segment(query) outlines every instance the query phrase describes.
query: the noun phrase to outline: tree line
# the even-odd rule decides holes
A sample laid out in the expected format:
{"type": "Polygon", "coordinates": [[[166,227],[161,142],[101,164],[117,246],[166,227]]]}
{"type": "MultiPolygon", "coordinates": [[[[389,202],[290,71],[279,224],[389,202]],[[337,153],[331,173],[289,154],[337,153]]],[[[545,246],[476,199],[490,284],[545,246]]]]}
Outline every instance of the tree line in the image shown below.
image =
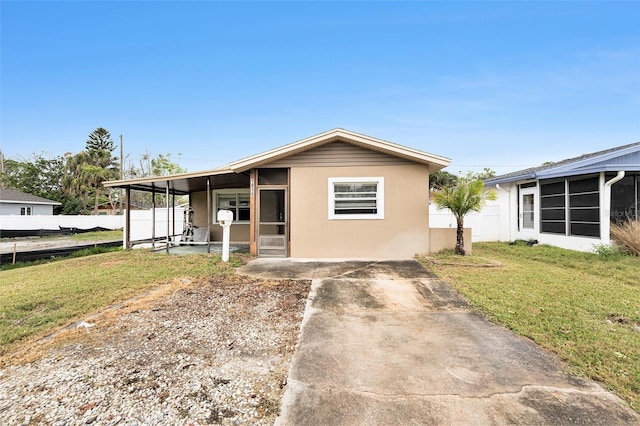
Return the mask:
{"type": "Polygon", "coordinates": [[[486,166],[481,172],[476,172],[468,171],[464,174],[455,175],[443,170],[439,170],[430,174],[429,178],[430,190],[433,191],[437,191],[446,188],[452,188],[461,183],[477,180],[485,180],[496,176],[496,172],[486,166]]]}
{"type": "MultiPolygon", "coordinates": [[[[135,160],[127,157],[121,162],[119,157],[114,154],[116,147],[109,131],[100,126],[88,135],[84,150],[75,154],[67,153],[62,156],[51,157],[41,153],[34,153],[28,158],[5,158],[0,151],[0,186],[17,190],[62,203],[54,208],[54,214],[97,214],[100,206],[108,206],[115,210],[119,209],[122,193],[119,189],[108,189],[103,186],[104,181],[166,175],[187,172],[173,161],[170,153],[153,156],[147,152],[135,160]]],[[[133,194],[131,202],[134,207],[146,208],[151,205],[151,194],[133,194]]]]}

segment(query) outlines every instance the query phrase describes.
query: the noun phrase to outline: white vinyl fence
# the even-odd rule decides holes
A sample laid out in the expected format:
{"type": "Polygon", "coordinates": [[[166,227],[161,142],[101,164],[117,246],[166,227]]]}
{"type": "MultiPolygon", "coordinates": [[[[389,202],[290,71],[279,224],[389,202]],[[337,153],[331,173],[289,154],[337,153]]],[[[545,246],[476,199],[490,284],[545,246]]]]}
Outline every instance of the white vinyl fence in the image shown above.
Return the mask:
{"type": "Polygon", "coordinates": [[[61,227],[68,228],[89,229],[99,227],[110,229],[119,229],[124,227],[124,217],[115,215],[92,216],[87,215],[0,215],[0,230],[57,230],[61,227]]]}
{"type": "MultiPolygon", "coordinates": [[[[0,230],[4,231],[15,230],[57,230],[61,228],[68,228],[89,229],[99,227],[110,229],[123,229],[123,243],[124,241],[125,215],[31,215],[27,216],[15,215],[0,215],[0,230]]],[[[175,207],[175,217],[171,208],[167,217],[167,208],[155,208],[155,231],[152,226],[153,210],[131,210],[131,241],[149,240],[153,237],[158,238],[166,238],[168,225],[169,235],[181,235],[183,231],[184,217],[184,207],[175,207]]]]}
{"type": "Polygon", "coordinates": [[[131,230],[130,237],[131,241],[149,240],[153,237],[158,238],[166,238],[167,234],[167,224],[169,229],[169,235],[181,235],[183,231],[184,221],[184,208],[180,207],[175,207],[175,227],[173,213],[171,207],[169,210],[169,217],[167,217],[167,208],[155,208],[155,228],[152,226],[153,210],[131,210],[131,230]]]}
{"type": "MultiPolygon", "coordinates": [[[[92,216],[82,215],[34,215],[30,216],[8,215],[0,215],[0,230],[38,230],[42,229],[53,230],[61,228],[59,227],[86,229],[101,227],[109,229],[125,229],[125,215],[92,216]]],[[[169,235],[182,235],[184,223],[184,207],[175,207],[175,216],[170,208],[168,218],[166,208],[155,208],[155,229],[152,225],[153,210],[131,210],[131,241],[149,240],[154,236],[158,238],[165,238],[167,234],[167,218],[169,219],[169,235]]],[[[500,225],[499,210],[497,205],[486,205],[480,213],[471,213],[465,216],[465,228],[472,228],[472,242],[491,241],[499,241],[499,233],[500,225]]],[[[430,228],[456,228],[456,220],[449,210],[437,210],[433,203],[430,207],[429,224],[430,228]]]]}
{"type": "MultiPolygon", "coordinates": [[[[472,212],[464,217],[464,228],[472,228],[472,242],[480,242],[499,241],[499,230],[500,228],[499,205],[487,205],[482,209],[480,213],[472,212]]],[[[430,228],[457,228],[456,219],[448,209],[438,210],[434,204],[430,204],[429,225],[430,228]]]]}

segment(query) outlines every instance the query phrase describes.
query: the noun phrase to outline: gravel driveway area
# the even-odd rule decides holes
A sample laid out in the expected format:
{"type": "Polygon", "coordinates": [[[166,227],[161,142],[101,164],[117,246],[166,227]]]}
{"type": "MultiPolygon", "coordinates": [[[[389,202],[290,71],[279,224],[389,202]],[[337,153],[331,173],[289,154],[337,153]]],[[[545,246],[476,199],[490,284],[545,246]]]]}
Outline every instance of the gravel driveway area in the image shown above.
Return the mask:
{"type": "Polygon", "coordinates": [[[264,425],[273,423],[279,412],[290,361],[295,347],[310,285],[310,281],[274,281],[237,276],[223,281],[180,279],[128,304],[110,309],[86,320],[96,326],[65,329],[52,338],[28,345],[25,350],[3,357],[0,372],[0,424],[106,425],[207,424],[240,425],[264,425]]]}

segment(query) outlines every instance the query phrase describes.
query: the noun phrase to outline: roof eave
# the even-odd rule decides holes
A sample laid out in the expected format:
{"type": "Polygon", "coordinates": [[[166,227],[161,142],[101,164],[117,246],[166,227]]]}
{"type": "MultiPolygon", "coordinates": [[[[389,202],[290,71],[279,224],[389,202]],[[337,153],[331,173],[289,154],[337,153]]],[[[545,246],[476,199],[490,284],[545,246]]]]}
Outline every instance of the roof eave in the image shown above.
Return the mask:
{"type": "Polygon", "coordinates": [[[496,178],[486,179],[484,182],[486,186],[489,186],[499,184],[510,183],[530,180],[538,178],[535,173],[526,173],[528,174],[523,174],[515,176],[512,176],[504,178],[496,178]]]}
{"type": "Polygon", "coordinates": [[[611,172],[626,171],[631,172],[640,171],[640,165],[620,164],[622,165],[602,165],[591,167],[585,167],[567,171],[567,170],[556,171],[548,173],[538,173],[538,179],[549,179],[568,176],[572,176],[590,174],[605,172],[611,172]]]}
{"type": "Polygon", "coordinates": [[[523,170],[515,172],[522,174],[508,176],[503,178],[499,177],[485,180],[485,185],[491,185],[515,182],[530,179],[552,178],[557,177],[600,172],[601,171],[617,171],[621,170],[632,171],[638,170],[632,165],[611,165],[590,167],[590,165],[608,160],[612,158],[621,157],[636,152],[640,152],[640,141],[627,146],[599,155],[567,162],[557,166],[552,165],[541,170],[540,167],[525,169],[531,171],[527,173],[523,170]]]}

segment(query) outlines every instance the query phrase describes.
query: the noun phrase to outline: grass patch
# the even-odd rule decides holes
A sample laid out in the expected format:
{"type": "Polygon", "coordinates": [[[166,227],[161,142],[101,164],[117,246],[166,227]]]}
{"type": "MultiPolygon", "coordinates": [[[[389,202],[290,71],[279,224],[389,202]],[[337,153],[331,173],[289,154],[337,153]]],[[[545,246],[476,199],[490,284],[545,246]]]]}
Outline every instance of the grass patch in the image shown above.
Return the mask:
{"type": "Polygon", "coordinates": [[[120,251],[77,258],[71,258],[34,266],[4,271],[0,275],[0,355],[4,354],[16,344],[29,338],[45,335],[57,328],[95,311],[130,298],[161,283],[180,277],[227,276],[233,273],[235,267],[243,263],[243,259],[234,255],[229,263],[221,263],[220,256],[200,255],[169,256],[144,250],[120,251]]]}
{"type": "Polygon", "coordinates": [[[555,353],[568,364],[572,372],[597,380],[629,402],[635,410],[640,411],[640,279],[640,262],[632,256],[603,257],[596,254],[576,252],[547,246],[510,245],[506,243],[474,243],[473,254],[464,258],[481,258],[483,264],[488,259],[503,266],[491,268],[470,268],[456,263],[460,257],[446,252],[419,259],[438,275],[458,289],[469,301],[491,319],[519,334],[530,338],[543,347],[555,353]]]}
{"type": "Polygon", "coordinates": [[[15,269],[45,264],[65,259],[82,257],[92,255],[113,252],[118,251],[122,251],[122,247],[101,247],[91,247],[73,252],[65,256],[59,256],[31,261],[11,263],[7,263],[0,265],[0,271],[15,269]]]}
{"type": "Polygon", "coordinates": [[[91,232],[72,234],[71,238],[76,241],[91,242],[95,241],[116,240],[123,240],[123,230],[111,230],[109,231],[103,231],[91,232]]]}
{"type": "Polygon", "coordinates": [[[445,249],[435,255],[430,256],[428,259],[422,259],[423,262],[427,261],[432,264],[447,265],[447,266],[486,267],[497,267],[503,265],[499,262],[485,257],[475,255],[473,256],[468,255],[464,256],[455,254],[454,249],[445,249]]]}

